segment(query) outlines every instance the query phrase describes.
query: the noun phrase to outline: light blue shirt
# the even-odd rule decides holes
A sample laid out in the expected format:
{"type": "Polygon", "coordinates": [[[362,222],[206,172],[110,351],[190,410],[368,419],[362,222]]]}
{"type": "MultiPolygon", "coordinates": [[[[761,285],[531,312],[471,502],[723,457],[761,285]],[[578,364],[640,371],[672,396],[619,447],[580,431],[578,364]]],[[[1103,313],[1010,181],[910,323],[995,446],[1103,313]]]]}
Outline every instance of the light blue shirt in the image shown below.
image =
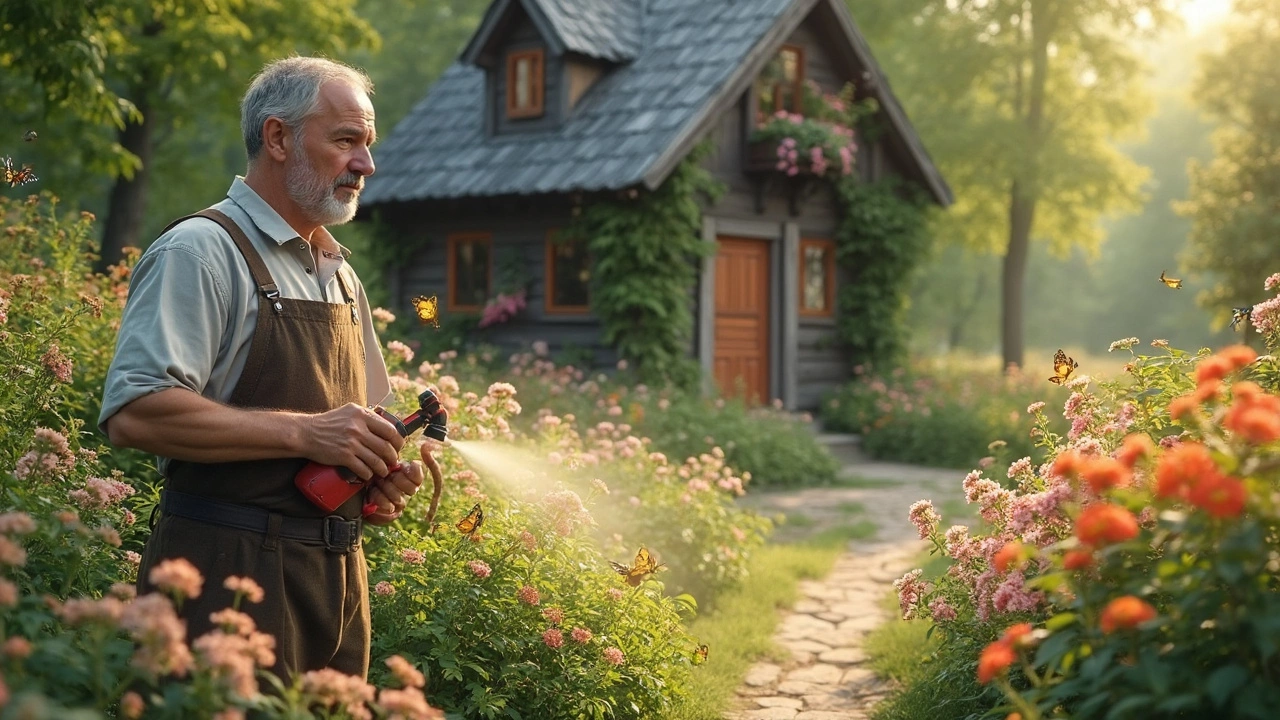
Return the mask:
{"type": "MultiPolygon", "coordinates": [[[[99,428],[105,435],[106,421],[128,403],[144,395],[179,386],[224,404],[230,399],[248,357],[258,314],[258,290],[242,255],[227,232],[211,220],[195,217],[162,234],[144,253],[134,269],[113,360],[106,379],[99,428]]],[[[336,243],[325,228],[318,229],[342,254],[321,253],[317,264],[310,245],[249,186],[236,176],[224,200],[213,206],[239,224],[263,259],[283,297],[340,304],[344,302],[337,274],[341,272],[354,292],[364,337],[367,405],[389,402],[392,392],[363,286],[344,259],[350,252],[336,243]]],[[[325,348],[316,348],[316,362],[326,362],[325,348]]],[[[160,457],[162,472],[168,460],[160,457]]]]}

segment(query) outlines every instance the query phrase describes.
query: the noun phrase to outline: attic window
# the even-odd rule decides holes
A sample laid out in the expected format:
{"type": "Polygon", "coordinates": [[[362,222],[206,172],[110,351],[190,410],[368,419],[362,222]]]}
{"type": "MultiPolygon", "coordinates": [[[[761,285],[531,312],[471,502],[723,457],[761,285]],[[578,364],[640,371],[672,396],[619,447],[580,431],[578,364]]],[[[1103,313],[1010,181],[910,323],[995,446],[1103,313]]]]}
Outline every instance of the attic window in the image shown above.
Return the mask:
{"type": "Polygon", "coordinates": [[[540,49],[511,52],[507,58],[507,116],[511,119],[540,117],[544,111],[544,52],[540,49]]]}
{"type": "Polygon", "coordinates": [[[801,46],[785,45],[763,70],[757,82],[757,95],[759,99],[759,110],[763,113],[770,115],[780,111],[801,114],[802,110],[803,88],[805,72],[805,57],[804,50],[801,46]]]}

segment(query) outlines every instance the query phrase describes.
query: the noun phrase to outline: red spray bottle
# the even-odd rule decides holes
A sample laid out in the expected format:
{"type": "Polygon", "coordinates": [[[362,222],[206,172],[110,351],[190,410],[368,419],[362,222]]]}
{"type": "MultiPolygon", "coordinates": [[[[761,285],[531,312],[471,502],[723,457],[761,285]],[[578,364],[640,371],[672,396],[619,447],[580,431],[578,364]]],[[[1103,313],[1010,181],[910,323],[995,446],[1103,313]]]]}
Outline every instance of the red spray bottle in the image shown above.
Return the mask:
{"type": "MultiPolygon", "coordinates": [[[[358,492],[363,491],[368,484],[347,468],[310,462],[295,476],[295,485],[313,503],[327,512],[333,512],[358,492]]],[[[380,407],[373,409],[377,414],[394,425],[400,436],[405,437],[424,427],[424,436],[443,442],[447,439],[447,413],[431,390],[426,390],[418,396],[419,408],[401,420],[380,407]]],[[[434,512],[441,488],[436,486],[431,508],[434,512]]],[[[363,507],[363,514],[367,516],[376,511],[376,507],[370,504],[363,507]]],[[[398,463],[389,469],[393,473],[401,467],[398,463]]]]}

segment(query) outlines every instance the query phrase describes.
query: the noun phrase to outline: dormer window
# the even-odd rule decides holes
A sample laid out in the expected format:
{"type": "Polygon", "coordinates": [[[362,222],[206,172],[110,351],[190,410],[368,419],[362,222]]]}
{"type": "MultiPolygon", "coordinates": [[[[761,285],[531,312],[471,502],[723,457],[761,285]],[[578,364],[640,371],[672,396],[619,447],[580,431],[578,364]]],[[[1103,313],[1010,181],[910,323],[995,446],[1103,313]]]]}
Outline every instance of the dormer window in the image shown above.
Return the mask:
{"type": "Polygon", "coordinates": [[[511,119],[533,118],[542,116],[544,111],[544,90],[545,72],[544,53],[542,49],[513,51],[507,55],[507,117],[511,119]]]}
{"type": "Polygon", "coordinates": [[[785,45],[763,70],[757,81],[756,88],[760,112],[768,116],[780,111],[801,114],[803,105],[804,63],[805,57],[803,48],[798,46],[785,45]]]}

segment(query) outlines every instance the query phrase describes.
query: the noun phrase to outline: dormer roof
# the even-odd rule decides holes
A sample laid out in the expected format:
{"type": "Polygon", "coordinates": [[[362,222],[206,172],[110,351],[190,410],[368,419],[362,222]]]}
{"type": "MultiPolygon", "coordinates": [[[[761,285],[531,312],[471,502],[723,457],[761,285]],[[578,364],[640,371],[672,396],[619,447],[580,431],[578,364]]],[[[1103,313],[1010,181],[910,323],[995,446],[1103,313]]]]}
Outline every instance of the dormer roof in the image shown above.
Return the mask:
{"type": "Polygon", "coordinates": [[[478,29],[461,54],[460,62],[487,67],[494,59],[493,49],[500,43],[511,20],[513,7],[522,7],[547,42],[553,54],[573,53],[613,63],[624,63],[636,59],[641,47],[642,9],[640,0],[497,0],[488,9],[478,29]]]}

